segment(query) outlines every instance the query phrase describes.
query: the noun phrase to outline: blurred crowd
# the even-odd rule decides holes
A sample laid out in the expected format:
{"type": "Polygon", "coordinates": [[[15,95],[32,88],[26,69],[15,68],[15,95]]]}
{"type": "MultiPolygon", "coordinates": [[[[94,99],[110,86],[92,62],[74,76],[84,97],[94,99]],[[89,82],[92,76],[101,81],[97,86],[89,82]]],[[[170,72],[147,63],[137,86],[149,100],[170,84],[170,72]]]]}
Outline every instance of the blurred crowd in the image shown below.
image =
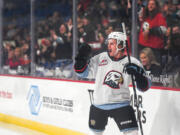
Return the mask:
{"type": "MultiPolygon", "coordinates": [[[[145,69],[151,71],[152,76],[171,75],[177,76],[177,77],[172,79],[179,79],[178,76],[180,70],[180,0],[155,0],[156,10],[151,14],[149,10],[154,7],[148,6],[149,0],[138,0],[138,36],[139,58],[144,65],[145,69]],[[156,27],[163,26],[159,32],[158,29],[149,30],[148,28],[153,25],[147,26],[148,18],[153,19],[157,13],[161,15],[163,21],[156,21],[156,27]],[[152,46],[151,41],[152,36],[156,36],[161,43],[154,42],[152,46]],[[140,38],[144,37],[148,41],[142,41],[140,38]],[[154,67],[150,66],[148,65],[154,65],[154,67]]],[[[73,31],[72,14],[72,0],[35,0],[35,52],[36,74],[40,76],[49,76],[63,78],[73,78],[72,67],[73,63],[72,56],[72,51],[73,47],[72,42],[73,31]]],[[[131,44],[132,6],[132,0],[120,0],[116,1],[102,0],[77,0],[77,13],[78,47],[87,42],[93,49],[93,55],[106,50],[106,46],[105,41],[108,34],[113,31],[122,31],[121,23],[125,21],[128,38],[129,47],[131,44]]],[[[30,47],[31,43],[30,30],[30,0],[28,0],[22,4],[22,0],[18,0],[15,2],[9,0],[4,1],[3,14],[3,48],[4,46],[3,64],[11,69],[17,69],[26,67],[27,73],[30,69],[31,55],[30,47]]]]}

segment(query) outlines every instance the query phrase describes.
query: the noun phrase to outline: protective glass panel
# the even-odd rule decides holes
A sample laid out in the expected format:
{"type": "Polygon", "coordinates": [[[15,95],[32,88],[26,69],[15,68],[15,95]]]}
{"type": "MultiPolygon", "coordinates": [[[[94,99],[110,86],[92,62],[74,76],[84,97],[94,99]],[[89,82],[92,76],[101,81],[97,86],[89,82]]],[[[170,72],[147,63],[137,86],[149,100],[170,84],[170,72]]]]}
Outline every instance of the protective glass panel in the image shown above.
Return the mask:
{"type": "Polygon", "coordinates": [[[89,44],[92,48],[92,52],[91,56],[93,56],[107,50],[106,40],[109,33],[113,31],[122,31],[122,22],[125,22],[126,33],[128,37],[129,54],[134,56],[135,52],[138,58],[142,63],[148,74],[153,86],[163,86],[167,87],[180,88],[180,47],[179,43],[180,37],[180,4],[177,0],[169,1],[165,1],[157,0],[158,3],[149,3],[145,0],[137,0],[136,10],[133,10],[134,5],[132,0],[109,1],[110,0],[37,0],[18,0],[14,1],[10,0],[0,0],[3,2],[1,10],[3,23],[1,32],[2,38],[2,53],[1,57],[2,67],[2,73],[14,75],[31,75],[39,77],[44,77],[65,79],[82,80],[92,81],[93,80],[83,79],[77,76],[73,68],[73,63],[79,48],[85,44],[89,44]],[[135,14],[138,18],[133,18],[135,14]],[[131,24],[137,24],[135,27],[131,24]]]}
{"type": "Polygon", "coordinates": [[[3,27],[2,32],[3,55],[2,56],[2,67],[4,74],[23,75],[28,75],[30,71],[30,20],[30,0],[23,1],[19,0],[15,1],[9,0],[4,0],[2,5],[2,18],[3,22],[2,27],[3,27]]]}

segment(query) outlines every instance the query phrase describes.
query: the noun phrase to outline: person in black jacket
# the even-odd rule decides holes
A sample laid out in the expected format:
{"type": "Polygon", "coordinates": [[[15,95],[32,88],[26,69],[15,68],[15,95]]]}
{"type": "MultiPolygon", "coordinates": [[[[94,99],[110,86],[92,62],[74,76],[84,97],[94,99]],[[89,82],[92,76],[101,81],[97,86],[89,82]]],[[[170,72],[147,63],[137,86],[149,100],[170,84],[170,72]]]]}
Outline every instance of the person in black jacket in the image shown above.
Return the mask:
{"type": "Polygon", "coordinates": [[[140,61],[141,61],[143,65],[145,70],[150,72],[148,73],[154,76],[158,76],[161,75],[162,71],[162,67],[161,66],[156,60],[153,52],[151,48],[145,48],[141,50],[139,55],[140,59],[140,61]]]}

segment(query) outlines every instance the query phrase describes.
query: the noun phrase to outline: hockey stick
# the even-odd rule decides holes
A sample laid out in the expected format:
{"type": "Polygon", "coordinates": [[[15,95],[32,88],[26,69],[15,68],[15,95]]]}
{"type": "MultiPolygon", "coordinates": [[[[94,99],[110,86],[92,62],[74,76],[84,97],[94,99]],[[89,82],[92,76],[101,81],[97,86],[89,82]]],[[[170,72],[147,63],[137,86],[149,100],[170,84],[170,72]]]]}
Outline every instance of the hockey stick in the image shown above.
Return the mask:
{"type": "MultiPolygon", "coordinates": [[[[141,135],[145,135],[143,133],[143,129],[141,121],[140,111],[139,110],[139,106],[137,100],[137,95],[136,91],[135,84],[134,76],[132,75],[131,74],[132,83],[134,94],[134,100],[137,105],[136,106],[137,116],[139,123],[141,134],[141,135]]],[[[129,51],[127,40],[127,39],[126,37],[125,43],[126,41],[125,45],[126,43],[126,47],[128,59],[129,63],[131,63],[131,61],[129,51]]],[[[127,38],[126,33],[125,24],[124,21],[122,24],[123,32],[125,35],[127,38]]]]}
{"type": "Polygon", "coordinates": [[[93,94],[94,90],[88,89],[90,99],[91,105],[93,104],[94,100],[93,94]]]}

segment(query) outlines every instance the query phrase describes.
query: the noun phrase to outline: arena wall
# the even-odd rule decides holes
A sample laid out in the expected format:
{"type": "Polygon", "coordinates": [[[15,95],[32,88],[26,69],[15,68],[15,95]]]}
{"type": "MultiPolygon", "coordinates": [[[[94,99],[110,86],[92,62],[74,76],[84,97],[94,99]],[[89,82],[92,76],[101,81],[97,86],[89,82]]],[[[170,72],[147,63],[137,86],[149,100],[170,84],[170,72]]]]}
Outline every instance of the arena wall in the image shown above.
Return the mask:
{"type": "MultiPolygon", "coordinates": [[[[0,119],[1,121],[25,127],[52,135],[87,135],[89,130],[88,125],[88,120],[90,101],[89,96],[88,89],[94,89],[94,82],[78,81],[56,79],[42,78],[20,76],[0,75],[0,119]]],[[[136,105],[139,104],[139,109],[141,113],[141,120],[143,127],[144,134],[147,135],[157,134],[160,135],[179,135],[180,131],[179,127],[180,123],[179,116],[180,118],[180,89],[176,89],[159,87],[153,87],[148,91],[144,93],[137,91],[138,97],[138,103],[134,102],[133,93],[132,87],[130,86],[132,93],[131,103],[136,111],[136,105]]],[[[112,119],[109,119],[109,121],[105,131],[105,135],[120,135],[119,131],[116,125],[112,119]]]]}

